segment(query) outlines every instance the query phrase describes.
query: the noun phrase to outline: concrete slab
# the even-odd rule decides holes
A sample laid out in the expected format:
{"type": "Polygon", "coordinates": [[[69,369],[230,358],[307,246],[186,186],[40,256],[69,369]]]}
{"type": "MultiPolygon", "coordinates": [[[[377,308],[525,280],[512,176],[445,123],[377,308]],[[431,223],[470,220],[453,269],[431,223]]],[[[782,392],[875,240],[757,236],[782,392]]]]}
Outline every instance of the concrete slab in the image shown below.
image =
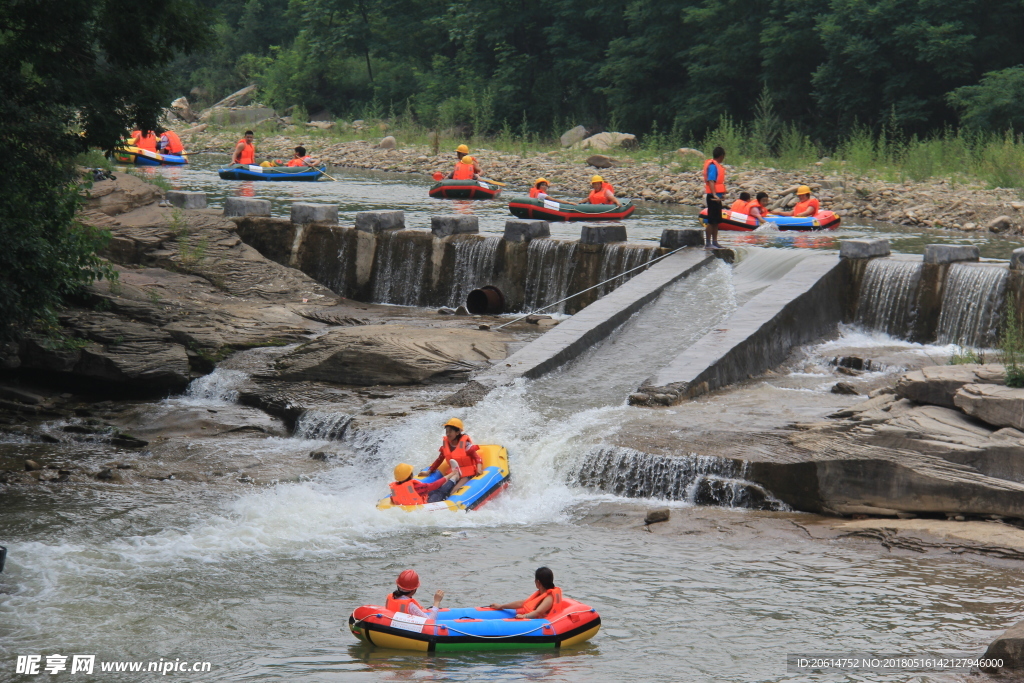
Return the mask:
{"type": "Polygon", "coordinates": [[[355,228],[360,231],[371,233],[378,233],[389,230],[405,230],[404,211],[371,211],[369,212],[357,212],[355,219],[355,228]]]}
{"type": "Polygon", "coordinates": [[[330,204],[292,203],[291,208],[291,221],[297,225],[315,222],[319,223],[334,224],[338,224],[338,205],[330,204]]]}
{"type": "Polygon", "coordinates": [[[228,197],[225,202],[223,215],[228,217],[235,216],[270,216],[271,212],[271,202],[268,200],[240,197],[228,197]]]}
{"type": "Polygon", "coordinates": [[[431,231],[435,237],[440,238],[458,234],[471,234],[479,232],[479,221],[476,216],[462,215],[451,215],[447,216],[435,216],[431,217],[431,231]]]}
{"type": "Polygon", "coordinates": [[[207,197],[205,192],[193,191],[176,191],[172,190],[166,192],[165,199],[175,207],[183,209],[203,209],[207,208],[207,197]]]}
{"type": "Polygon", "coordinates": [[[606,337],[638,310],[655,299],[668,285],[696,271],[714,260],[715,256],[702,250],[688,249],[667,257],[524,347],[494,368],[474,379],[485,386],[496,386],[509,383],[520,377],[535,378],[553,370],[573,359],[606,337]]]}
{"type": "Polygon", "coordinates": [[[696,246],[700,247],[704,247],[704,231],[696,228],[687,228],[683,229],[664,229],[661,236],[660,245],[663,248],[673,250],[682,247],[696,246]]]}
{"type": "Polygon", "coordinates": [[[840,258],[855,259],[865,259],[884,256],[889,256],[891,252],[889,243],[887,239],[850,239],[840,241],[840,258]]]}
{"type": "Polygon", "coordinates": [[[595,225],[583,225],[581,229],[581,233],[580,244],[603,244],[611,242],[618,242],[627,240],[626,226],[621,224],[599,224],[595,225]]]}
{"type": "Polygon", "coordinates": [[[550,226],[548,222],[541,220],[519,219],[511,219],[506,221],[504,232],[504,240],[512,242],[526,242],[538,238],[545,238],[550,237],[550,226]]]}
{"type": "Polygon", "coordinates": [[[968,261],[978,261],[980,257],[979,247],[967,245],[959,245],[938,244],[925,246],[924,263],[929,264],[943,264],[968,261]]]}
{"type": "Polygon", "coordinates": [[[815,255],[807,258],[795,269],[746,303],[716,329],[705,336],[647,381],[629,398],[633,405],[671,405],[757,375],[782,362],[793,347],[816,340],[833,330],[843,320],[851,290],[848,270],[843,262],[830,255],[815,255]]]}
{"type": "Polygon", "coordinates": [[[1010,266],[1011,270],[1024,270],[1024,248],[1019,248],[1012,251],[1010,262],[1010,266]]]}

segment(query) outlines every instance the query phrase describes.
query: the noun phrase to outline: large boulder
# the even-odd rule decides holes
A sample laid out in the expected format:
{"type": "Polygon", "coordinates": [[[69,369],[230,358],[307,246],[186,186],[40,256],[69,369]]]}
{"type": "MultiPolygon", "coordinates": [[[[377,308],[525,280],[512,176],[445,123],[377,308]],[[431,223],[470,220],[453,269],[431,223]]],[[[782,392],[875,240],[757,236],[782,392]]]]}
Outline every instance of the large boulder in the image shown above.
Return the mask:
{"type": "Polygon", "coordinates": [[[637,146],[636,136],[632,134],[627,134],[616,132],[604,132],[592,136],[581,141],[573,145],[574,149],[592,149],[598,151],[610,150],[616,148],[632,148],[637,146]]]}
{"type": "Polygon", "coordinates": [[[959,389],[954,396],[954,404],[968,414],[996,427],[1009,427],[1024,431],[1024,389],[1016,388],[993,384],[966,384],[959,389]]]}
{"type": "Polygon", "coordinates": [[[990,660],[1001,660],[1002,667],[987,667],[983,669],[987,672],[994,673],[1000,670],[1007,671],[1019,671],[1024,669],[1024,620],[1009,628],[998,638],[991,643],[984,654],[983,659],[990,660]]]}
{"type": "Polygon", "coordinates": [[[213,123],[225,125],[255,125],[266,120],[276,118],[276,113],[274,109],[261,106],[241,107],[231,108],[216,106],[203,111],[200,115],[199,120],[205,123],[213,123]]]}
{"type": "Polygon", "coordinates": [[[214,104],[211,108],[218,107],[222,107],[226,108],[243,106],[248,104],[254,96],[258,86],[254,84],[235,92],[214,104]]]}
{"type": "Polygon", "coordinates": [[[396,149],[397,145],[396,139],[392,136],[385,136],[376,147],[380,149],[396,149]]]}
{"type": "Polygon", "coordinates": [[[562,147],[570,147],[584,140],[587,136],[588,131],[584,126],[579,125],[562,134],[560,137],[560,143],[562,147]]]}
{"type": "Polygon", "coordinates": [[[85,208],[97,211],[110,216],[118,215],[151,204],[159,199],[163,193],[157,186],[148,183],[129,173],[120,173],[113,179],[108,179],[96,182],[89,188],[85,208]]]}
{"type": "Polygon", "coordinates": [[[195,115],[192,111],[188,100],[184,97],[180,97],[171,103],[170,108],[181,120],[190,123],[195,120],[195,115]]]}
{"type": "Polygon", "coordinates": [[[491,361],[505,358],[507,337],[493,332],[458,328],[422,328],[399,325],[369,325],[332,331],[282,356],[277,365],[280,378],[291,381],[321,381],[352,385],[388,385],[422,384],[466,380],[470,372],[486,366],[491,361]]]}
{"type": "Polygon", "coordinates": [[[617,160],[605,155],[591,155],[586,161],[587,164],[596,168],[603,169],[612,168],[618,164],[617,160]]]}
{"type": "Polygon", "coordinates": [[[936,405],[952,408],[957,407],[953,397],[966,384],[1003,384],[1005,375],[1005,371],[1002,365],[988,365],[966,364],[964,365],[928,366],[916,371],[910,372],[901,377],[895,388],[897,396],[908,399],[917,403],[936,405]]]}

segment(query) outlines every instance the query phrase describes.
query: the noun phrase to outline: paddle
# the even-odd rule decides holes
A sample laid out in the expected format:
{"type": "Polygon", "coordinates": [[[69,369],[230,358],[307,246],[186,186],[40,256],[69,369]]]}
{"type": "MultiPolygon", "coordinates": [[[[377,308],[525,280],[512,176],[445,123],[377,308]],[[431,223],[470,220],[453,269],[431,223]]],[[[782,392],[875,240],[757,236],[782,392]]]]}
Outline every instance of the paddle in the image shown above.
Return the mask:
{"type": "Polygon", "coordinates": [[[485,182],[503,187],[507,186],[506,185],[506,184],[501,182],[486,178],[481,177],[479,180],[485,182]]]}
{"type": "MultiPolygon", "coordinates": [[[[320,171],[322,175],[327,176],[330,180],[338,182],[337,179],[323,171],[320,171]]],[[[307,166],[314,169],[319,170],[316,166],[305,161],[304,162],[307,166]]]]}

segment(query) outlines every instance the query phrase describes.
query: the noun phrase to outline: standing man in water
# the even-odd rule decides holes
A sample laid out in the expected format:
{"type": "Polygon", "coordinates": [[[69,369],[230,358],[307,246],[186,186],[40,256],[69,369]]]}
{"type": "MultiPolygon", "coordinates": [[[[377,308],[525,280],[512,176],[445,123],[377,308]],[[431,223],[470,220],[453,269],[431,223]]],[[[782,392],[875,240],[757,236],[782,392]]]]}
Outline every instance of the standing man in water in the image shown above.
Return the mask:
{"type": "Polygon", "coordinates": [[[249,165],[255,164],[256,149],[254,143],[254,133],[250,130],[246,130],[243,138],[238,141],[234,150],[232,160],[232,164],[249,165]]]}
{"type": "Polygon", "coordinates": [[[721,146],[714,148],[712,158],[705,161],[703,169],[703,178],[705,182],[705,189],[707,209],[707,226],[705,230],[705,250],[711,250],[721,248],[717,241],[718,232],[722,214],[724,196],[726,191],[725,180],[725,169],[723,164],[726,153],[721,146]]]}

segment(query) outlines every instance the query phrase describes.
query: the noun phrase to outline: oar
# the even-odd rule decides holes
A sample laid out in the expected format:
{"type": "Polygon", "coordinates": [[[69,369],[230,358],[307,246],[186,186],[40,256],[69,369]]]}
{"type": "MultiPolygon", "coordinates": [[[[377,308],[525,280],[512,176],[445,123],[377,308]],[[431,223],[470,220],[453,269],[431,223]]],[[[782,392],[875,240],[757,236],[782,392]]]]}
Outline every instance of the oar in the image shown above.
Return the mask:
{"type": "MultiPolygon", "coordinates": [[[[320,172],[323,175],[329,178],[330,180],[338,182],[337,179],[332,176],[321,170],[320,172]]],[[[304,161],[307,167],[313,168],[317,170],[320,170],[315,166],[309,163],[304,161]]]]}
{"type": "Polygon", "coordinates": [[[480,178],[478,180],[482,181],[503,187],[507,186],[506,185],[506,184],[501,182],[486,178],[480,178]]]}

